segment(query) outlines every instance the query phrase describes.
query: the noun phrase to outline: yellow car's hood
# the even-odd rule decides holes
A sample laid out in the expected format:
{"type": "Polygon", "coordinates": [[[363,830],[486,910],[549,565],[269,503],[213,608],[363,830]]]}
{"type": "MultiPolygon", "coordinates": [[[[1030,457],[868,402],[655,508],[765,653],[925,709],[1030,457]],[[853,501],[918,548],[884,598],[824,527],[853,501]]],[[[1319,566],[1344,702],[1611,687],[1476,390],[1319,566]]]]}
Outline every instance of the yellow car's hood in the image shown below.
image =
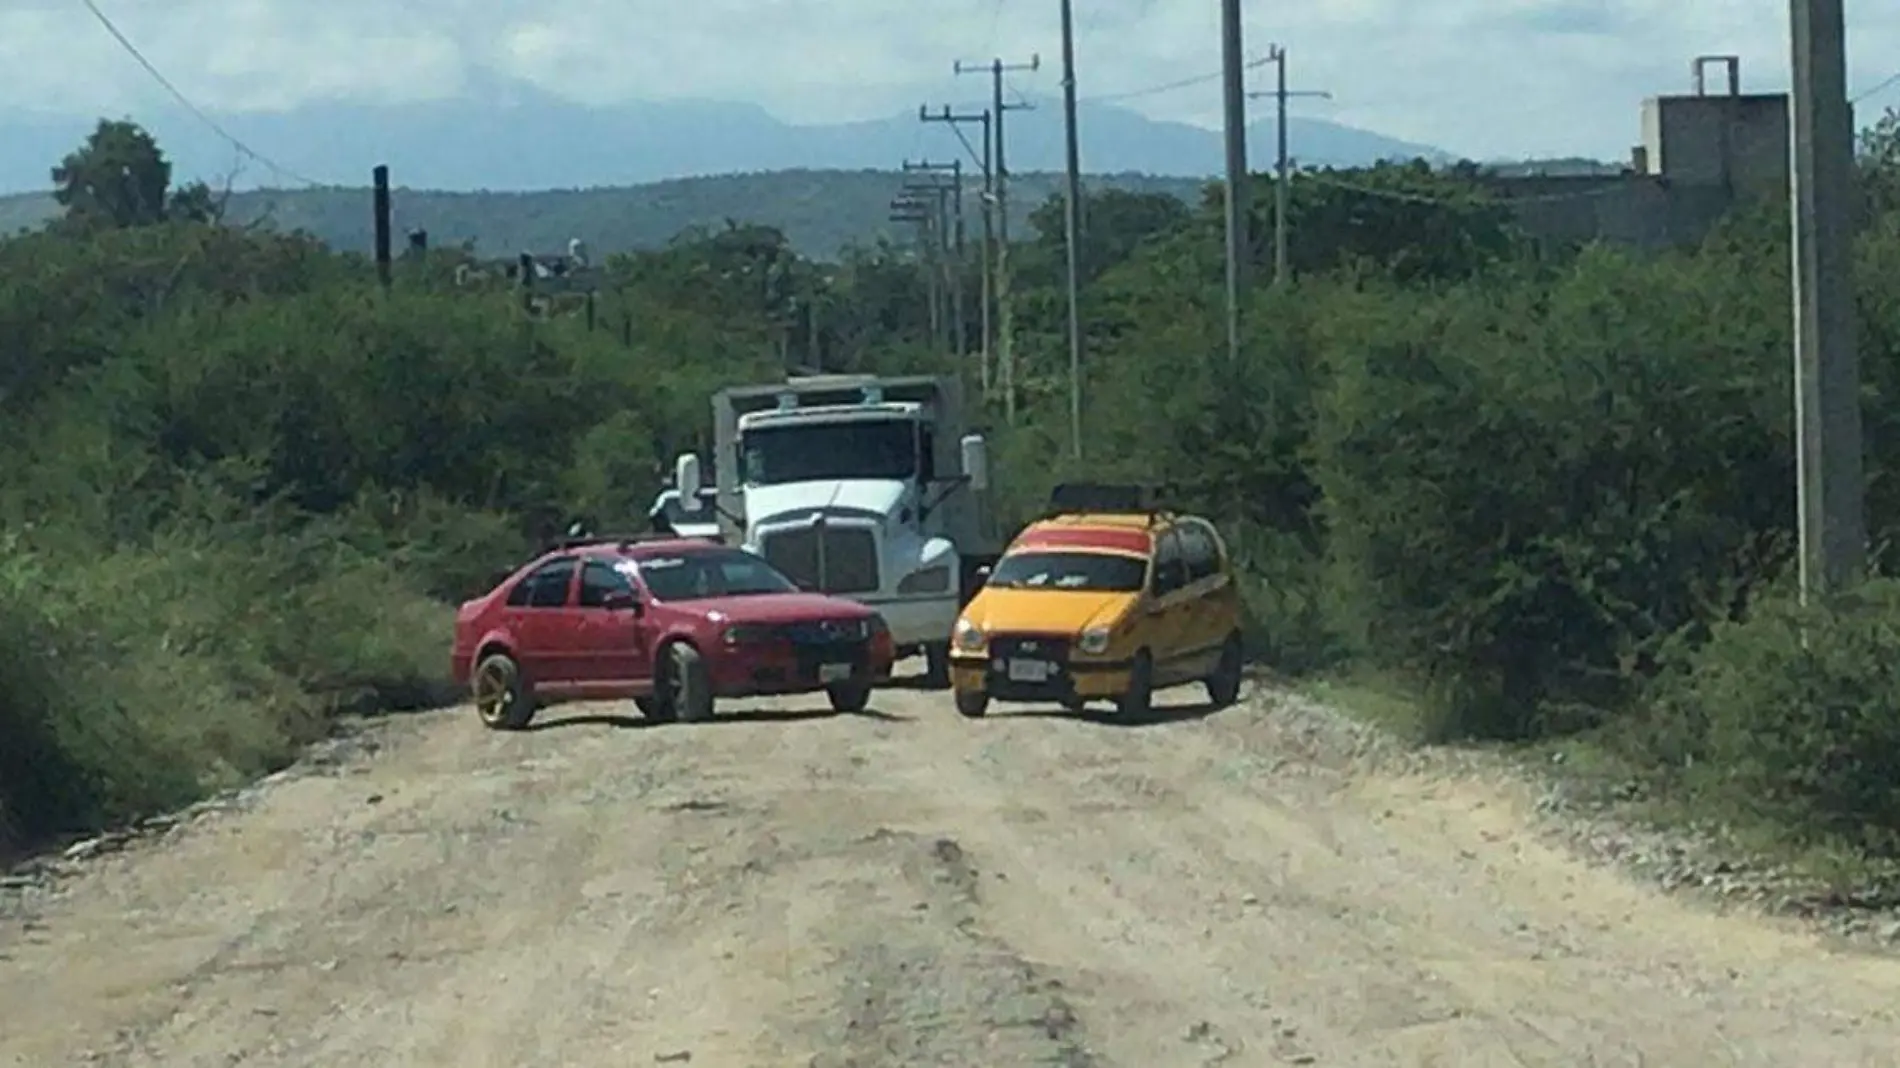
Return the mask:
{"type": "Polygon", "coordinates": [[[1074,591],[989,587],[981,591],[965,609],[963,616],[972,625],[985,632],[1030,632],[1052,634],[1076,634],[1089,626],[1108,626],[1120,619],[1136,602],[1138,594],[1120,592],[1074,591]]]}

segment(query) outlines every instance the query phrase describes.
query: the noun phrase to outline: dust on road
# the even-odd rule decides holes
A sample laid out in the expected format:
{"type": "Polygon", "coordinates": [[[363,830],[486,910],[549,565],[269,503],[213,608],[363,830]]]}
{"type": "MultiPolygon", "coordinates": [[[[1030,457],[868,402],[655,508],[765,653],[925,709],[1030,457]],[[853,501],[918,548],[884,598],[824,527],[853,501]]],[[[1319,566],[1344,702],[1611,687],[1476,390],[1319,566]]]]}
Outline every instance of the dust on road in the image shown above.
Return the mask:
{"type": "Polygon", "coordinates": [[[885,692],[870,716],[822,716],[785,701],[705,724],[646,728],[629,707],[555,709],[528,735],[491,735],[463,711],[389,723],[374,754],[272,786],[252,807],[93,863],[32,921],[0,920],[0,1065],[350,1066],[941,1066],[1598,1065],[1891,1065],[1900,1047],[1900,962],[1830,950],[1795,928],[1677,903],[1541,844],[1511,786],[1385,770],[1342,749],[1326,714],[1271,692],[1214,717],[1185,706],[1135,726],[1037,713],[961,721],[940,694],[885,692]]]}

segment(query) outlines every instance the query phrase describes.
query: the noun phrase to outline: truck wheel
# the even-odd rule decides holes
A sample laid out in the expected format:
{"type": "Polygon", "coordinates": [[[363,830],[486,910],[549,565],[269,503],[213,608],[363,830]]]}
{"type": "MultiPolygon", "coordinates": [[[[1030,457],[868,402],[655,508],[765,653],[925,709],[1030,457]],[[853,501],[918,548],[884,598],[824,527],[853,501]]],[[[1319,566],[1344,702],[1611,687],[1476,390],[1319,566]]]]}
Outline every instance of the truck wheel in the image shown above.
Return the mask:
{"type": "Polygon", "coordinates": [[[949,651],[949,643],[929,643],[924,646],[926,662],[924,684],[927,689],[936,690],[948,689],[951,685],[949,651]]]}
{"type": "Polygon", "coordinates": [[[957,711],[966,718],[981,718],[986,714],[989,704],[989,699],[985,691],[961,690],[955,692],[954,698],[957,711]]]}
{"type": "Polygon", "coordinates": [[[712,717],[714,702],[710,677],[701,654],[693,647],[683,642],[676,642],[668,648],[667,699],[673,718],[681,722],[701,722],[712,717]]]}
{"type": "Polygon", "coordinates": [[[832,709],[837,712],[845,714],[854,714],[863,712],[868,707],[872,691],[871,685],[863,683],[845,683],[831,686],[826,690],[832,709]]]}
{"type": "Polygon", "coordinates": [[[534,700],[522,680],[519,666],[513,658],[503,653],[494,653],[482,659],[476,669],[472,683],[472,694],[478,715],[484,725],[490,729],[518,731],[527,727],[535,714],[534,700]]]}

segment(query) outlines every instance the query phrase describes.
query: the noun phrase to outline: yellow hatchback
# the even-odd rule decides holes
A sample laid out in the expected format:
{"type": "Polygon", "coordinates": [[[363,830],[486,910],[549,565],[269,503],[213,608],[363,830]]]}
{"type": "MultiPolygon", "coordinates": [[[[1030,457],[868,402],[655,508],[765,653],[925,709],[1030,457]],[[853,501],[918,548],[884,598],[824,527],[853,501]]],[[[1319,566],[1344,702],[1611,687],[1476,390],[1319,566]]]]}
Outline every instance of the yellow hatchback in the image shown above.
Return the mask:
{"type": "Polygon", "coordinates": [[[1158,689],[1200,682],[1217,708],[1237,701],[1242,681],[1241,600],[1225,545],[1213,525],[1203,518],[1150,509],[1139,487],[1058,486],[1052,516],[1031,524],[1013,540],[957,621],[950,655],[956,709],[966,717],[984,716],[992,700],[1057,703],[1077,711],[1093,700],[1113,700],[1124,715],[1147,712],[1158,689]]]}

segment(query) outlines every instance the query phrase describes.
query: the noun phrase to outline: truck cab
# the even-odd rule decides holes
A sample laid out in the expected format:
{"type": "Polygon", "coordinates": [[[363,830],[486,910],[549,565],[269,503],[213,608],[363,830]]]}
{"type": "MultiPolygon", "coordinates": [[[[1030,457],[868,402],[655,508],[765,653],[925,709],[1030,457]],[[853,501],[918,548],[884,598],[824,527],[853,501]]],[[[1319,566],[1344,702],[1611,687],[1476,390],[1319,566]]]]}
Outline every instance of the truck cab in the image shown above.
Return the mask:
{"type": "Polygon", "coordinates": [[[813,591],[845,597],[874,608],[884,616],[901,655],[925,653],[932,683],[948,685],[948,646],[959,610],[978,585],[976,571],[994,561],[1000,543],[987,523],[988,458],[982,435],[965,432],[956,380],[932,377],[825,376],[790,379],[783,385],[729,389],[715,397],[715,492],[704,492],[697,455],[680,456],[669,505],[675,529],[703,531],[715,522],[728,543],[744,545],[813,591]]]}

